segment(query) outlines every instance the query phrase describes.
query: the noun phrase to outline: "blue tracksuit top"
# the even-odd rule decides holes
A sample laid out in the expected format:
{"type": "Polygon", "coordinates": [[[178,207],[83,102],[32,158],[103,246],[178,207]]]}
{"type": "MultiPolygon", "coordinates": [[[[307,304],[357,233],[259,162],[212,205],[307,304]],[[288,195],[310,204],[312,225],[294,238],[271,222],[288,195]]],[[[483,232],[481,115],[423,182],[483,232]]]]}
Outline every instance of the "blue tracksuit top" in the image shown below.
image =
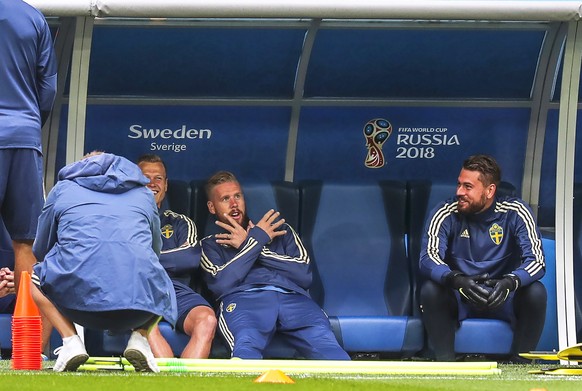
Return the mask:
{"type": "Polygon", "coordinates": [[[246,241],[237,249],[217,244],[214,235],[202,239],[202,250],[201,267],[204,272],[203,276],[210,290],[218,301],[229,294],[268,285],[274,286],[309,296],[307,291],[311,285],[312,279],[310,259],[305,248],[296,232],[289,225],[284,224],[287,233],[270,241],[269,236],[260,228],[256,226],[250,229],[246,241]]]}
{"type": "Polygon", "coordinates": [[[423,275],[438,283],[442,283],[447,274],[452,270],[457,270],[467,275],[489,273],[491,278],[499,278],[506,274],[513,274],[519,278],[521,286],[526,286],[539,279],[545,274],[545,258],[542,246],[541,235],[528,205],[520,199],[513,197],[498,197],[489,209],[481,213],[472,215],[463,215],[457,211],[457,198],[452,198],[436,206],[430,213],[424,228],[420,258],[420,270],[423,275]]]}
{"type": "Polygon", "coordinates": [[[178,281],[189,287],[192,277],[199,267],[200,263],[201,250],[200,245],[197,239],[197,231],[195,223],[185,215],[176,213],[168,209],[159,213],[162,242],[162,250],[160,254],[160,262],[172,280],[178,281]]]}
{"type": "Polygon", "coordinates": [[[149,181],[142,173],[138,166],[124,158],[110,154],[101,154],[67,165],[59,171],[58,182],[49,194],[38,223],[38,233],[33,246],[34,254],[39,262],[34,267],[34,272],[39,278],[42,290],[57,306],[82,311],[140,310],[160,315],[174,325],[177,317],[176,298],[172,283],[158,259],[161,243],[158,209],[152,193],[146,186],[149,181]]]}
{"type": "Polygon", "coordinates": [[[0,148],[32,148],[41,152],[41,111],[47,112],[51,110],[56,94],[57,68],[50,30],[42,14],[37,10],[21,0],[1,0],[0,5],[0,148]]]}

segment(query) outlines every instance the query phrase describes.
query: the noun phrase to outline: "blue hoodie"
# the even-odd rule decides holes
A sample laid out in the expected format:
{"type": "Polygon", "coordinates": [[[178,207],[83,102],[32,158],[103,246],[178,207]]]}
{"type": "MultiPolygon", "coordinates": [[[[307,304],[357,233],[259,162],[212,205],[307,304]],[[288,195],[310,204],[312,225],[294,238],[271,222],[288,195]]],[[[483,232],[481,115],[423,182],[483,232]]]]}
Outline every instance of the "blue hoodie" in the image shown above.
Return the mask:
{"type": "Polygon", "coordinates": [[[43,292],[59,307],[84,311],[141,310],[160,315],[173,324],[176,320],[176,300],[171,281],[158,260],[161,244],[158,211],[152,193],[145,186],[149,181],[135,164],[124,158],[110,154],[100,154],[71,164],[60,170],[58,177],[59,181],[49,194],[39,220],[37,236],[33,249],[39,263],[35,265],[34,272],[39,278],[43,292]]]}

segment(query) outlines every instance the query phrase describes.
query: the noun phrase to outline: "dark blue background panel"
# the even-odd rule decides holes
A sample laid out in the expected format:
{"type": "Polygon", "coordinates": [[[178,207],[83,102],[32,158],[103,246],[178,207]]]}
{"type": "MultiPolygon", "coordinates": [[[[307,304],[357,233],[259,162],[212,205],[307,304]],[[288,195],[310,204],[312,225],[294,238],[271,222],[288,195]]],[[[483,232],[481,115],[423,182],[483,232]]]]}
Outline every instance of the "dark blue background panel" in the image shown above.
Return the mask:
{"type": "Polygon", "coordinates": [[[436,183],[455,183],[463,160],[470,155],[478,153],[488,153],[496,157],[503,170],[503,180],[510,182],[520,191],[523,172],[523,166],[530,113],[529,109],[514,108],[508,109],[449,108],[375,107],[308,107],[303,109],[301,114],[295,171],[295,180],[318,179],[347,181],[393,179],[399,180],[430,179],[436,183]],[[363,129],[368,120],[382,118],[389,122],[392,131],[378,148],[383,154],[384,165],[372,169],[366,165],[368,150],[363,129]]]}
{"type": "Polygon", "coordinates": [[[88,86],[90,95],[123,95],[197,97],[201,96],[224,97],[272,97],[283,98],[292,97],[296,70],[304,39],[305,29],[229,28],[160,28],[95,26],[88,86]]]}
{"type": "Polygon", "coordinates": [[[216,171],[225,169],[232,171],[242,180],[278,180],[283,179],[290,113],[290,109],[283,107],[211,107],[159,106],[107,106],[97,105],[88,107],[85,146],[86,151],[98,149],[124,156],[131,160],[136,160],[142,153],[157,153],[167,162],[169,178],[179,180],[206,179],[216,171]]]}
{"type": "Polygon", "coordinates": [[[319,30],[311,58],[305,89],[305,97],[329,97],[444,98],[480,98],[529,99],[539,55],[545,32],[541,30],[524,31],[491,29],[479,30],[446,30],[442,29],[394,30],[331,30],[319,30]]]}

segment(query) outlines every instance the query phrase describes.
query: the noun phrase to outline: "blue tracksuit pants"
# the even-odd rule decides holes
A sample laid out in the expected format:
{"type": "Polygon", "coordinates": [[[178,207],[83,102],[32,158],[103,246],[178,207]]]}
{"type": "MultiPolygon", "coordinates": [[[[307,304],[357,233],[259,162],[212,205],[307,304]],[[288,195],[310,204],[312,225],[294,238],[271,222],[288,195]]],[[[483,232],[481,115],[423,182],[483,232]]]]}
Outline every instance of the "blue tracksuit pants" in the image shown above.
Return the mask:
{"type": "Polygon", "coordinates": [[[309,359],[344,360],[350,359],[348,355],[339,345],[334,335],[327,317],[321,308],[310,298],[298,293],[286,293],[270,290],[252,290],[254,291],[239,292],[226,296],[220,304],[219,329],[232,352],[232,357],[247,359],[262,359],[264,350],[277,332],[304,357],[309,359]]]}

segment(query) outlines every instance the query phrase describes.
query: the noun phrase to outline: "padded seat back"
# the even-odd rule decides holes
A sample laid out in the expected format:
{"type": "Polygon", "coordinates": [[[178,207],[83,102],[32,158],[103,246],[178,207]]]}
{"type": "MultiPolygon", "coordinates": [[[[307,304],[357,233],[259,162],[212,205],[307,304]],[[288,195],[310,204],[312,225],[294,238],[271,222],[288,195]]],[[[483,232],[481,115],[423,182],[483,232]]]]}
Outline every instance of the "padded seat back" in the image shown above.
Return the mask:
{"type": "Polygon", "coordinates": [[[403,182],[389,182],[358,184],[323,183],[317,180],[301,184],[302,194],[301,236],[307,248],[316,271],[312,295],[330,316],[389,316],[408,315],[410,311],[410,278],[404,243],[406,188],[403,182]]]}
{"type": "Polygon", "coordinates": [[[190,186],[187,182],[179,180],[168,180],[168,189],[166,195],[165,202],[167,202],[167,207],[173,211],[177,213],[189,216],[191,215],[191,191],[190,186]]]}
{"type": "Polygon", "coordinates": [[[412,279],[413,303],[413,310],[416,314],[420,314],[419,303],[419,290],[423,281],[419,269],[419,262],[424,225],[428,214],[432,208],[442,201],[454,196],[456,192],[456,186],[453,184],[433,184],[429,181],[409,181],[407,185],[408,189],[408,233],[407,237],[408,249],[412,279]]]}

